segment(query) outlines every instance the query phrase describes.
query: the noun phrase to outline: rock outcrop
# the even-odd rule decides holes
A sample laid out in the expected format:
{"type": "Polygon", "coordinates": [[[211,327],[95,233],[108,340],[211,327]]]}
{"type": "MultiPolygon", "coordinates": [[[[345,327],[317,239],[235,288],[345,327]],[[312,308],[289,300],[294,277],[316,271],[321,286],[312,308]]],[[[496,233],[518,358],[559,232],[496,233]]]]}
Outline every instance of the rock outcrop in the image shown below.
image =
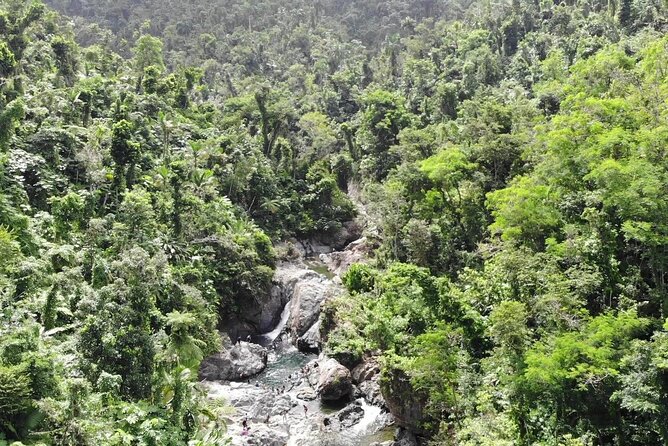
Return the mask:
{"type": "Polygon", "coordinates": [[[358,423],[364,416],[364,410],[359,403],[356,402],[352,404],[339,411],[336,415],[339,421],[340,425],[345,428],[349,428],[353,426],[358,423]]]}
{"type": "Polygon", "coordinates": [[[315,391],[312,389],[301,389],[297,394],[297,398],[301,400],[308,401],[312,401],[316,399],[317,399],[317,395],[315,391]]]}
{"type": "Polygon", "coordinates": [[[399,428],[395,433],[395,440],[392,444],[392,446],[419,446],[420,442],[416,436],[416,435],[409,431],[405,429],[399,428]]]}
{"type": "Polygon", "coordinates": [[[320,374],[318,384],[318,391],[322,400],[327,401],[334,401],[351,396],[353,388],[352,383],[352,378],[348,369],[333,359],[328,359],[319,364],[319,368],[320,374]]]}
{"type": "Polygon", "coordinates": [[[367,358],[361,363],[352,369],[351,374],[353,380],[355,384],[359,384],[364,382],[370,380],[380,372],[380,368],[378,362],[371,358],[367,358]]]}
{"type": "Polygon", "coordinates": [[[320,325],[320,322],[319,320],[311,326],[304,335],[300,336],[297,342],[297,347],[301,352],[308,353],[319,353],[321,350],[320,325]]]}
{"type": "Polygon", "coordinates": [[[294,285],[290,302],[290,317],[288,325],[291,332],[294,336],[298,337],[302,336],[315,324],[319,317],[321,305],[326,298],[336,292],[336,288],[331,281],[322,275],[310,270],[301,270],[299,276],[302,278],[294,285]]]}
{"type": "Polygon", "coordinates": [[[271,428],[263,424],[256,424],[251,427],[247,436],[243,437],[243,445],[260,446],[284,446],[287,444],[289,436],[285,431],[271,428]]]}
{"type": "Polygon", "coordinates": [[[369,446],[419,446],[420,443],[415,435],[408,431],[400,427],[395,433],[395,438],[393,441],[379,442],[375,442],[370,444],[369,446]]]}
{"type": "Polygon", "coordinates": [[[255,375],[261,372],[267,366],[267,350],[261,346],[253,343],[242,342],[233,346],[227,350],[217,353],[203,360],[199,372],[200,378],[206,380],[241,380],[255,375]]]}
{"type": "Polygon", "coordinates": [[[334,275],[339,276],[344,274],[353,263],[363,263],[368,260],[373,249],[372,245],[365,236],[352,242],[346,246],[344,250],[320,255],[320,259],[334,275]]]}
{"type": "Polygon", "coordinates": [[[372,379],[367,381],[362,382],[357,388],[360,396],[366,400],[366,402],[372,405],[384,408],[386,408],[385,400],[382,395],[378,375],[372,379]]]}
{"type": "Polygon", "coordinates": [[[387,407],[399,424],[418,434],[428,434],[423,427],[423,423],[428,420],[425,410],[428,395],[421,391],[415,390],[411,384],[408,376],[401,369],[394,369],[390,370],[386,370],[381,381],[381,392],[387,407]]]}

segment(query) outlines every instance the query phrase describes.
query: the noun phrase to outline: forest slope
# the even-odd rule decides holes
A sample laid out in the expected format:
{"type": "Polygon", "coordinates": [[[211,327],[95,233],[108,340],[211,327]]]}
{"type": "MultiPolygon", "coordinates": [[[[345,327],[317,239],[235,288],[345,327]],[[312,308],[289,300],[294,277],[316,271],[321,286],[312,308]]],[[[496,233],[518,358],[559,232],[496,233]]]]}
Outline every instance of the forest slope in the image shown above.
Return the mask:
{"type": "Polygon", "coordinates": [[[71,20],[36,2],[0,0],[0,429],[6,440],[34,444],[218,445],[225,442],[216,407],[202,397],[195,379],[201,357],[219,348],[216,329],[219,318],[267,294],[276,257],[272,240],[332,234],[356,213],[345,192],[351,180],[362,185],[377,248],[372,264],[353,266],[344,279],[347,291],[323,311],[322,325],[329,355],[354,362],[369,354],[380,355],[384,395],[397,414],[406,406],[419,409],[401,422],[436,445],[639,445],[668,444],[667,226],[668,52],[666,5],[650,0],[567,3],[515,1],[507,3],[290,1],[126,2],[52,0],[71,20]]]}

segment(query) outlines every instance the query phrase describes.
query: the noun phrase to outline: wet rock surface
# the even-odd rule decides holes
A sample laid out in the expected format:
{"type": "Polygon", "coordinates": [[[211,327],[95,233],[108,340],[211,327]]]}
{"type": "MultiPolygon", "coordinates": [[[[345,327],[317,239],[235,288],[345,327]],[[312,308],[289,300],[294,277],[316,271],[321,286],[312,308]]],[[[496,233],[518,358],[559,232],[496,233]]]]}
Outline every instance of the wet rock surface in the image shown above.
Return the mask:
{"type": "Polygon", "coordinates": [[[373,378],[380,373],[380,367],[376,360],[371,358],[366,358],[363,362],[359,364],[352,369],[351,374],[353,380],[356,384],[360,384],[373,378]]]}
{"type": "Polygon", "coordinates": [[[318,396],[316,392],[312,389],[304,389],[299,391],[296,395],[298,399],[306,401],[311,401],[316,400],[318,396]]]}
{"type": "Polygon", "coordinates": [[[392,446],[419,446],[419,441],[415,434],[403,428],[398,428],[395,434],[395,440],[392,444],[392,446]]]}
{"type": "Polygon", "coordinates": [[[364,410],[359,403],[355,402],[338,412],[336,416],[338,419],[341,426],[348,428],[360,422],[364,415],[364,410]]]}
{"type": "Polygon", "coordinates": [[[386,407],[385,400],[382,395],[380,386],[379,381],[379,376],[375,376],[372,380],[365,381],[358,386],[358,390],[362,398],[363,398],[370,404],[385,408],[386,407]]]}
{"type": "Polygon", "coordinates": [[[294,286],[290,303],[290,313],[289,328],[291,332],[297,337],[303,336],[317,321],[319,317],[322,304],[327,297],[333,296],[339,291],[332,281],[320,274],[313,272],[310,274],[304,274],[299,282],[294,286]]]}
{"type": "Polygon", "coordinates": [[[245,440],[245,444],[255,446],[285,446],[289,437],[288,433],[279,429],[273,429],[264,424],[256,424],[255,428],[251,427],[247,435],[241,437],[245,440]]]}

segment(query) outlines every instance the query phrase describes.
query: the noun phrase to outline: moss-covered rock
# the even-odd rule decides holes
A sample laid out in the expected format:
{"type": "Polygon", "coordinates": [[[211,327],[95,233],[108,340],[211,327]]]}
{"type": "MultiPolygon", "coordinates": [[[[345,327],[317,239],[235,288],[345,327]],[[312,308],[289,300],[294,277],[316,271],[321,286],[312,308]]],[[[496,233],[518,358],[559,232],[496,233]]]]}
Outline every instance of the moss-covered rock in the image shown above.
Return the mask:
{"type": "Polygon", "coordinates": [[[319,364],[320,374],[318,385],[318,389],[321,399],[325,401],[334,401],[349,397],[352,393],[352,378],[349,370],[334,359],[329,359],[319,364]]]}
{"type": "Polygon", "coordinates": [[[429,434],[424,426],[429,423],[428,416],[425,409],[428,401],[428,393],[414,388],[411,384],[410,378],[405,371],[399,368],[386,368],[382,370],[380,383],[382,395],[390,412],[396,419],[397,423],[418,434],[429,434]]]}

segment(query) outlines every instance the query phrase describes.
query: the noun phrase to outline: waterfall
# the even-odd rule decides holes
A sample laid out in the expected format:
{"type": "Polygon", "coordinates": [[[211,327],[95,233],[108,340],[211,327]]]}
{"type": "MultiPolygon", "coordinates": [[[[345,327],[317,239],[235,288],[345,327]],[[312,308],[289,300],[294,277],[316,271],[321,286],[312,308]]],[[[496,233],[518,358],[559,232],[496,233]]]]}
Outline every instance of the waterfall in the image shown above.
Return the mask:
{"type": "Polygon", "coordinates": [[[291,301],[288,301],[285,305],[281,313],[280,319],[277,325],[272,331],[259,335],[266,340],[269,344],[276,340],[282,332],[286,325],[289,319],[290,313],[290,305],[291,301]]]}

